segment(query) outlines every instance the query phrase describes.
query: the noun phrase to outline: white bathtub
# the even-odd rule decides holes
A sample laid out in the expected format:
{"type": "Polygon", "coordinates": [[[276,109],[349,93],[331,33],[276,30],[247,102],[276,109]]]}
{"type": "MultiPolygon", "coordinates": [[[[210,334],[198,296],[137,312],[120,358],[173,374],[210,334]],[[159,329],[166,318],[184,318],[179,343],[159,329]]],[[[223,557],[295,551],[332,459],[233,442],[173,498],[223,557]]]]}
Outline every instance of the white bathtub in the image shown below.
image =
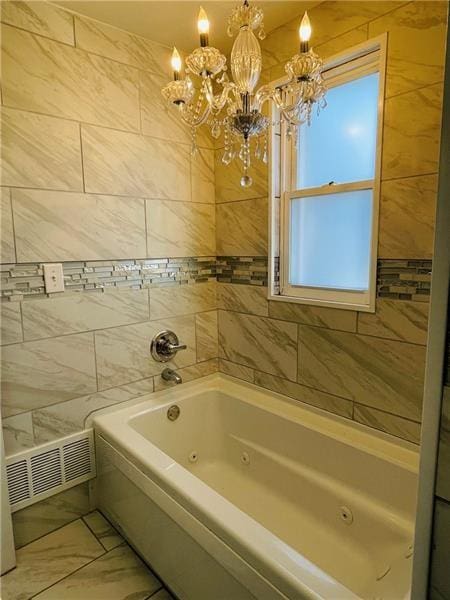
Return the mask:
{"type": "Polygon", "coordinates": [[[350,599],[354,598],[399,600],[409,597],[413,532],[418,461],[414,446],[267,391],[222,375],[215,375],[146,397],[137,405],[94,418],[98,464],[97,493],[98,505],[182,600],[222,600],[293,598],[350,599]],[[167,419],[167,409],[175,403],[181,410],[176,421],[167,419]]]}

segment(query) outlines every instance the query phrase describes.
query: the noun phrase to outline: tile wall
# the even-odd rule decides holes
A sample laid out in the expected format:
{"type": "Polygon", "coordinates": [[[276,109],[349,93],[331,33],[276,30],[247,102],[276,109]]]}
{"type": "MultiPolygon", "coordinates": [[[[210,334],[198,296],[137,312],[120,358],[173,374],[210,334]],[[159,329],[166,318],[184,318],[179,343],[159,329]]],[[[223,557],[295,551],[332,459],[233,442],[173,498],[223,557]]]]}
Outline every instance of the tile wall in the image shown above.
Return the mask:
{"type": "Polygon", "coordinates": [[[82,429],[87,416],[96,409],[126,401],[165,386],[158,375],[164,366],[151,360],[148,346],[153,335],[162,329],[172,328],[189,347],[171,363],[188,380],[217,370],[216,254],[214,178],[214,151],[207,136],[200,137],[200,156],[191,159],[189,133],[164,104],[159,88],[171,77],[169,48],[40,1],[2,1],[2,84],[1,241],[2,414],[7,455],[82,429]],[[45,293],[41,264],[45,262],[63,262],[66,291],[50,296],[45,293]]]}
{"type": "MultiPolygon", "coordinates": [[[[200,138],[200,155],[191,159],[188,133],[164,106],[159,89],[170,76],[168,48],[43,2],[2,2],[2,131],[3,139],[1,203],[2,322],[2,412],[7,454],[78,431],[93,410],[133,399],[164,386],[159,374],[162,366],[149,360],[148,343],[153,334],[164,327],[173,328],[190,347],[173,362],[185,381],[219,370],[416,443],[419,439],[429,291],[440,122],[446,2],[323,2],[309,13],[314,27],[313,43],[324,57],[386,31],[390,31],[384,141],[379,258],[385,270],[379,269],[379,298],[375,315],[267,301],[268,172],[262,161],[252,168],[253,187],[242,189],[238,164],[226,168],[207,136],[200,138]],[[66,292],[48,298],[42,288],[41,262],[63,262],[66,292]]],[[[80,515],[84,500],[71,509],[72,499],[55,497],[49,523],[34,506],[15,514],[15,528],[19,546],[30,540],[28,531],[41,535],[80,515]]],[[[267,80],[280,76],[280,64],[297,50],[297,20],[273,32],[263,44],[267,80]]]]}
{"type": "MultiPolygon", "coordinates": [[[[383,139],[377,301],[376,314],[315,307],[267,300],[267,282],[259,272],[257,280],[253,265],[267,265],[267,213],[268,179],[267,170],[260,161],[253,168],[254,186],[240,189],[238,165],[231,171],[221,164],[221,149],[216,150],[216,217],[218,254],[232,255],[232,260],[218,262],[219,370],[419,444],[426,342],[442,105],[442,88],[448,2],[419,0],[412,2],[324,1],[309,11],[313,29],[312,46],[325,58],[388,31],[387,80],[383,139]]],[[[275,80],[283,75],[285,62],[298,50],[298,18],[268,34],[262,43],[265,81],[275,80]]]]}

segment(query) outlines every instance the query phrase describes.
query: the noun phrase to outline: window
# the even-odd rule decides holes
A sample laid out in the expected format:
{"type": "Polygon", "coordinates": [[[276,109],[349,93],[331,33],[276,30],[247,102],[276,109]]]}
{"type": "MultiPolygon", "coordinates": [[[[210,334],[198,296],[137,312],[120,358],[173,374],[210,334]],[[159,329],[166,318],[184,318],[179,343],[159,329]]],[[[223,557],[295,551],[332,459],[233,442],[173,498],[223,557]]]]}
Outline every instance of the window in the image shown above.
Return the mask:
{"type": "Polygon", "coordinates": [[[272,263],[278,252],[280,259],[280,277],[279,286],[272,280],[272,298],[277,299],[370,311],[374,310],[376,279],[376,260],[382,108],[384,88],[384,39],[378,39],[359,46],[346,54],[334,58],[326,64],[324,76],[327,82],[327,106],[318,116],[314,114],[310,125],[303,125],[299,128],[297,144],[284,138],[283,131],[274,132],[272,142],[273,171],[272,232],[272,263]],[[274,223],[279,223],[279,232],[274,231],[274,223]],[[280,177],[274,176],[280,168],[280,177]]]}

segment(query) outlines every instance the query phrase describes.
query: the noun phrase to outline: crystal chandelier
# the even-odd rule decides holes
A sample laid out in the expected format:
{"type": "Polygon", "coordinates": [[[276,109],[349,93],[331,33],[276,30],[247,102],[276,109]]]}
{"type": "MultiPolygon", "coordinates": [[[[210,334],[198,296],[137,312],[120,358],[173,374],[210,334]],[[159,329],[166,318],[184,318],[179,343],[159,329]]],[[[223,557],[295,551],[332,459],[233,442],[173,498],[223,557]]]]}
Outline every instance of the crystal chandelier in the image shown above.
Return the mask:
{"type": "Polygon", "coordinates": [[[248,0],[244,0],[243,4],[234,8],[228,20],[228,33],[230,37],[237,33],[231,52],[231,69],[233,81],[228,78],[225,56],[216,48],[209,46],[209,22],[205,12],[201,7],[198,19],[198,29],[200,36],[200,47],[195,49],[186,59],[185,77],[181,77],[182,65],[181,58],[175,47],[172,56],[173,80],[162,89],[162,95],[170,105],[177,107],[181,119],[191,128],[192,148],[196,152],[196,129],[204,124],[210,127],[212,136],[217,139],[223,132],[224,142],[223,163],[228,165],[237,157],[242,162],[243,170],[241,185],[248,188],[253,182],[248,173],[252,156],[267,163],[267,138],[270,121],[261,111],[265,102],[273,102],[280,116],[280,120],[285,122],[287,135],[297,135],[297,127],[304,123],[310,123],[313,104],[319,110],[325,106],[326,89],[321,74],[324,62],[308,47],[312,29],[306,11],[299,27],[300,49],[285,65],[287,79],[281,86],[263,85],[255,91],[262,69],[262,58],[260,45],[254,31],[258,31],[260,41],[265,37],[262,10],[255,6],[250,6],[248,0]]]}

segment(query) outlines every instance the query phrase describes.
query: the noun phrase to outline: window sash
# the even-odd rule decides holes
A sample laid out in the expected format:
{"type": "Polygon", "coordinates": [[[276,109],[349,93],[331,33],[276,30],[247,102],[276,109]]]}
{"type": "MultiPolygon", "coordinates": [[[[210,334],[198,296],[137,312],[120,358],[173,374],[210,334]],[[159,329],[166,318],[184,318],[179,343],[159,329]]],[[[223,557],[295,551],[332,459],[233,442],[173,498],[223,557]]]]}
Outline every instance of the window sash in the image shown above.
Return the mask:
{"type": "MultiPolygon", "coordinates": [[[[279,294],[273,294],[273,256],[271,252],[270,298],[274,300],[292,301],[309,305],[318,305],[373,312],[375,308],[376,276],[381,158],[381,142],[382,138],[386,51],[386,35],[356,46],[353,50],[341,53],[328,61],[323,76],[330,88],[375,72],[380,72],[378,97],[377,134],[375,165],[375,179],[349,182],[310,188],[297,189],[297,160],[295,144],[286,142],[281,145],[281,172],[279,171],[280,200],[279,213],[279,223],[280,283],[279,294]],[[372,223],[370,247],[369,286],[368,291],[347,290],[293,285],[289,283],[290,219],[290,203],[293,198],[309,197],[365,189],[372,189],[372,223]]],[[[271,235],[275,222],[272,209],[270,217],[271,235]]],[[[286,140],[284,124],[281,126],[281,139],[286,140]]],[[[275,246],[272,236],[270,244],[275,246]]]]}
{"type": "Polygon", "coordinates": [[[291,283],[289,279],[291,242],[290,238],[291,226],[291,201],[307,197],[317,197],[361,190],[372,190],[372,220],[370,248],[371,262],[373,258],[374,232],[373,223],[374,219],[373,210],[373,201],[375,190],[375,180],[367,180],[367,181],[298,190],[294,192],[287,192],[283,195],[281,207],[281,225],[284,233],[283,237],[282,254],[285,258],[281,262],[280,266],[281,270],[280,275],[281,280],[280,291],[281,295],[299,297],[305,300],[329,301],[333,299],[336,304],[343,303],[349,303],[361,305],[366,305],[370,301],[372,270],[373,265],[369,264],[369,285],[367,290],[357,290],[328,287],[308,286],[291,283]]]}

